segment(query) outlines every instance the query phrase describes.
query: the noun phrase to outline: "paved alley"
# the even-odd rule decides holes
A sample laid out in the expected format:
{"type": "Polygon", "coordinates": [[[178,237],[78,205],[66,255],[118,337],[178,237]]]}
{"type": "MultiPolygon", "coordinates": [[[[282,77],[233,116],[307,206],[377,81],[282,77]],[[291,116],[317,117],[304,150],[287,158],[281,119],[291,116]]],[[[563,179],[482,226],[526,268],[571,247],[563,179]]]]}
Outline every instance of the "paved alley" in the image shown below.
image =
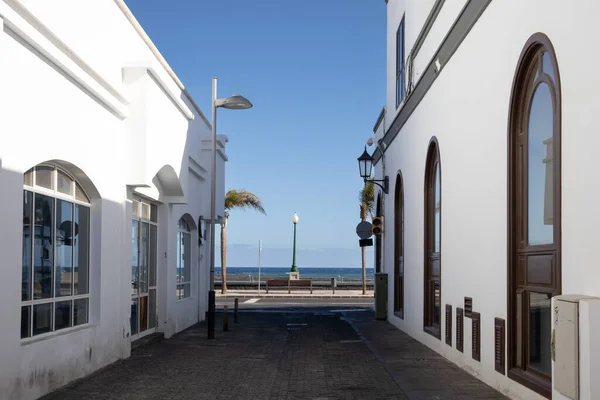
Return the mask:
{"type": "Polygon", "coordinates": [[[129,359],[120,361],[86,378],[44,397],[43,400],[107,399],[322,399],[503,399],[501,395],[394,328],[388,322],[375,322],[372,310],[341,312],[332,312],[323,307],[300,311],[294,310],[246,311],[240,313],[240,324],[234,324],[230,313],[228,332],[222,332],[222,313],[218,313],[216,340],[206,340],[206,324],[197,325],[170,339],[138,349],[129,359]]]}

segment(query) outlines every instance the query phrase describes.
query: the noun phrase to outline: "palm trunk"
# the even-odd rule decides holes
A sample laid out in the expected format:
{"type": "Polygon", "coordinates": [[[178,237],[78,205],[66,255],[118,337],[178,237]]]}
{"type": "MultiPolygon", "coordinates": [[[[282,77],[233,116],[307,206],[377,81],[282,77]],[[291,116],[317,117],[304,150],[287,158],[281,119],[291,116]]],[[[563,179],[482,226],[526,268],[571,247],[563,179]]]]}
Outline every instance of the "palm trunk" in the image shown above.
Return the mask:
{"type": "MultiPolygon", "coordinates": [[[[362,248],[361,246],[362,258],[362,294],[365,295],[367,294],[366,289],[366,248],[364,245],[362,248]]],[[[361,207],[361,220],[364,221],[366,220],[366,214],[367,214],[365,205],[364,203],[361,207]]]]}
{"type": "Polygon", "coordinates": [[[221,256],[222,278],[222,294],[227,294],[227,285],[226,278],[227,280],[226,267],[226,256],[227,234],[226,230],[228,218],[225,216],[224,222],[221,227],[221,256]]]}

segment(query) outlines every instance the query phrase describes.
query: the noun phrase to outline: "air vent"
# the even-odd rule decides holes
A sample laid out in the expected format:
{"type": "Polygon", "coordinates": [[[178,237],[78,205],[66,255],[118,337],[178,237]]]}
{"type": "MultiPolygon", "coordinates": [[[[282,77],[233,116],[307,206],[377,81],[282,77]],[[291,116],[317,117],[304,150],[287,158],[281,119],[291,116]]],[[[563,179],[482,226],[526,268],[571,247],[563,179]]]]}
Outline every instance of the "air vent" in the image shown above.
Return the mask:
{"type": "Polygon", "coordinates": [[[465,297],[464,300],[464,311],[465,317],[471,318],[472,317],[473,307],[473,301],[471,297],[465,297]]]}
{"type": "Polygon", "coordinates": [[[494,344],[495,342],[494,354],[495,370],[500,373],[504,375],[505,373],[505,320],[499,318],[495,318],[494,331],[494,344]]]}
{"type": "Polygon", "coordinates": [[[472,312],[471,316],[472,320],[472,358],[477,361],[480,361],[480,314],[477,312],[472,312]]]}
{"type": "Polygon", "coordinates": [[[446,344],[450,346],[452,346],[452,306],[448,304],[446,305],[445,320],[445,334],[446,344]]]}
{"type": "Polygon", "coordinates": [[[461,308],[457,308],[456,313],[456,349],[461,352],[463,352],[463,325],[464,321],[463,314],[463,309],[461,308]]]}

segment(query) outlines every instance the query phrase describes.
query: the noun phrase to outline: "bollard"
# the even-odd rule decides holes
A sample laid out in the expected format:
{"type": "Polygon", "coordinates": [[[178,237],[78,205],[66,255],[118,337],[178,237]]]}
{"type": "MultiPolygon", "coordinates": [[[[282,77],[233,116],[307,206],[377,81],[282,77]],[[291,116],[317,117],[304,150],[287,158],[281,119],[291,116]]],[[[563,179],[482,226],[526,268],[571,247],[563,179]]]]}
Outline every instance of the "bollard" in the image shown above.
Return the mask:
{"type": "Polygon", "coordinates": [[[224,308],[223,323],[223,331],[228,331],[228,308],[225,304],[224,308]]]}
{"type": "Polygon", "coordinates": [[[235,298],[234,307],[234,323],[239,323],[239,309],[238,298],[235,298]]]}

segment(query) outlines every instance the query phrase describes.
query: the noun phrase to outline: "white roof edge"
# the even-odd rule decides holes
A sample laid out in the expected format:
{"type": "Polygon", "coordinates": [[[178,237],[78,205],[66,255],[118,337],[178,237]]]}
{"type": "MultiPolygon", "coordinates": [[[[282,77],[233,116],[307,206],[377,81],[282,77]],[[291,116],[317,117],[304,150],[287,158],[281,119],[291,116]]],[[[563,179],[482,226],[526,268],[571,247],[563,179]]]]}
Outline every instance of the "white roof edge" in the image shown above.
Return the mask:
{"type": "Polygon", "coordinates": [[[124,0],[114,0],[115,2],[139,35],[157,59],[161,65],[167,72],[193,106],[200,116],[209,127],[211,125],[206,117],[175,73],[164,58],[133,14],[126,4],[124,0]]]}

